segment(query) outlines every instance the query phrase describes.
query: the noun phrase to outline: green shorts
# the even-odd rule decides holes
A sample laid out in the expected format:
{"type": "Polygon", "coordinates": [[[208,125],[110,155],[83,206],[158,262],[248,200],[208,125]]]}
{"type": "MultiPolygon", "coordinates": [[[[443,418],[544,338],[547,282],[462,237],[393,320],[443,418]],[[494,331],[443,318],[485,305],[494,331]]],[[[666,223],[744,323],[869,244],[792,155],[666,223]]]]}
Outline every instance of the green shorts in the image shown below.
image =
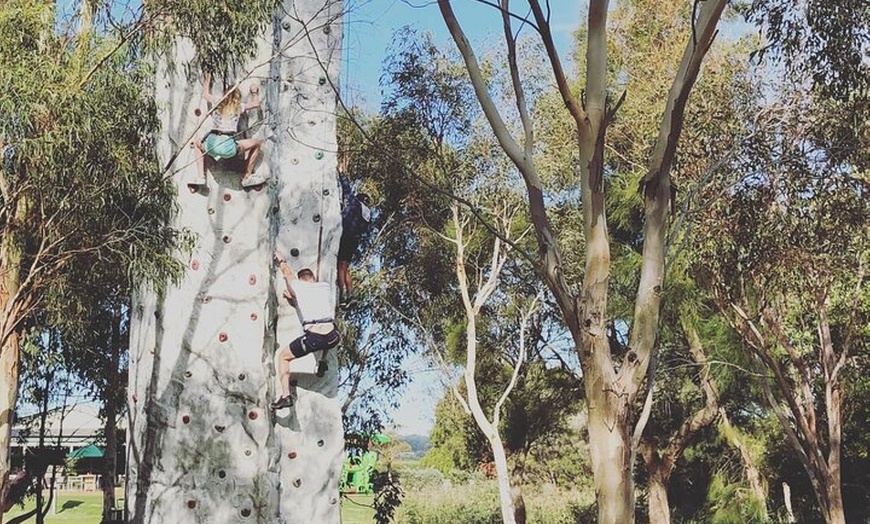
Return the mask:
{"type": "Polygon", "coordinates": [[[228,135],[223,135],[215,133],[209,133],[204,140],[204,147],[205,153],[211,156],[216,160],[227,159],[235,157],[238,152],[238,147],[233,137],[228,135]]]}

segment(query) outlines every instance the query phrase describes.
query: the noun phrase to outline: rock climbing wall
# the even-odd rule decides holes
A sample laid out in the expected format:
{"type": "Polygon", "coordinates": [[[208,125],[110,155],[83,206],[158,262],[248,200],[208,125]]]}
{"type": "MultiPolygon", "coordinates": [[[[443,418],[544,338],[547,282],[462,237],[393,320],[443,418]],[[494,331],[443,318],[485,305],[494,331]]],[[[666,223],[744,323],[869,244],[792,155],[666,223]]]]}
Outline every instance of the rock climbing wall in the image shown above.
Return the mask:
{"type": "Polygon", "coordinates": [[[130,522],[263,523],[339,523],[338,487],[344,444],[338,398],[335,350],[327,356],[328,370],[322,378],[316,375],[318,353],[293,362],[291,369],[299,398],[292,409],[271,413],[268,407],[279,389],[276,374],[276,350],[303,332],[295,309],[281,297],[285,285],[271,258],[277,248],[295,270],[307,267],[334,286],[340,229],[340,197],[336,175],[336,92],[339,70],[342,4],[332,0],[286,0],[259,39],[257,55],[231,78],[216,78],[213,89],[219,97],[222,86],[240,83],[244,101],[254,83],[260,86],[262,108],[248,113],[241,126],[247,137],[260,137],[264,141],[256,172],[267,174],[269,182],[260,189],[243,189],[240,184],[240,161],[208,162],[208,186],[192,194],[185,184],[196,176],[196,150],[188,147],[192,139],[200,139],[210,127],[193,47],[182,39],[158,68],[156,93],[163,125],[157,153],[178,187],[177,226],[193,233],[196,240],[192,253],[184,255],[187,269],[184,279],[161,294],[144,289],[134,297],[130,355],[127,509],[130,522]]]}

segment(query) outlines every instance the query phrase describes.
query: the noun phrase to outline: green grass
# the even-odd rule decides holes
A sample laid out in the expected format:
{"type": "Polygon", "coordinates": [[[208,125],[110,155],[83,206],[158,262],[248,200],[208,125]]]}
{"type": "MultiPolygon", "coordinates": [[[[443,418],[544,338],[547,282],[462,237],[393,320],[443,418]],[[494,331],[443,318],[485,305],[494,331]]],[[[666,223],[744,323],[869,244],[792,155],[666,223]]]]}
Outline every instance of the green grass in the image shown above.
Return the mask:
{"type": "MultiPolygon", "coordinates": [[[[61,493],[58,499],[57,514],[46,514],[45,524],[65,523],[86,524],[97,524],[101,521],[102,513],[102,493],[61,493]]],[[[372,503],[372,495],[348,495],[341,498],[342,504],[342,524],[371,524],[374,513],[373,509],[369,507],[372,503]]],[[[31,498],[24,507],[16,506],[4,515],[4,523],[14,517],[33,509],[35,502],[31,498]]]]}
{"type": "MultiPolygon", "coordinates": [[[[102,493],[61,493],[58,498],[57,505],[57,513],[53,515],[50,511],[46,516],[45,524],[64,523],[89,524],[97,524],[101,521],[102,513],[102,493]]],[[[31,497],[24,507],[16,506],[3,516],[5,522],[12,518],[33,509],[36,501],[31,497]]]]}

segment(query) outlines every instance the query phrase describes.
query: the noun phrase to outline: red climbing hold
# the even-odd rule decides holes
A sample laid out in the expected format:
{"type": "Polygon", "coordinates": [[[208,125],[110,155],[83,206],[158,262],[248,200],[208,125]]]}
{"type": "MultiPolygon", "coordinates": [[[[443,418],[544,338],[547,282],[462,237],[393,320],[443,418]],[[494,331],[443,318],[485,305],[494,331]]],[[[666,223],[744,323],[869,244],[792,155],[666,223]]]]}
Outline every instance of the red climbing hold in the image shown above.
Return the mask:
{"type": "Polygon", "coordinates": [[[229,201],[231,200],[232,196],[230,193],[225,193],[223,196],[223,200],[228,202],[229,201]]]}
{"type": "Polygon", "coordinates": [[[258,413],[256,412],[258,411],[252,410],[248,413],[248,418],[253,421],[254,419],[255,421],[258,417],[258,413]]]}
{"type": "Polygon", "coordinates": [[[257,279],[256,275],[252,274],[251,276],[250,274],[248,281],[250,286],[251,285],[256,285],[257,281],[257,279]]]}
{"type": "Polygon", "coordinates": [[[182,422],[185,424],[189,424],[190,420],[190,418],[188,415],[184,415],[182,418],[182,422]]]}
{"type": "Polygon", "coordinates": [[[251,313],[250,318],[252,321],[256,321],[258,318],[258,317],[257,313],[251,313]]]}
{"type": "Polygon", "coordinates": [[[192,270],[196,271],[199,269],[200,265],[199,261],[195,259],[193,260],[192,260],[190,265],[192,270]]]}
{"type": "Polygon", "coordinates": [[[222,332],[221,332],[218,337],[219,341],[222,343],[227,341],[228,340],[228,336],[226,333],[222,332]]]}
{"type": "Polygon", "coordinates": [[[292,451],[288,453],[288,458],[290,459],[294,459],[297,457],[297,453],[294,451],[292,451]]]}
{"type": "Polygon", "coordinates": [[[202,112],[201,109],[197,108],[194,111],[194,115],[198,117],[201,116],[202,112]]]}

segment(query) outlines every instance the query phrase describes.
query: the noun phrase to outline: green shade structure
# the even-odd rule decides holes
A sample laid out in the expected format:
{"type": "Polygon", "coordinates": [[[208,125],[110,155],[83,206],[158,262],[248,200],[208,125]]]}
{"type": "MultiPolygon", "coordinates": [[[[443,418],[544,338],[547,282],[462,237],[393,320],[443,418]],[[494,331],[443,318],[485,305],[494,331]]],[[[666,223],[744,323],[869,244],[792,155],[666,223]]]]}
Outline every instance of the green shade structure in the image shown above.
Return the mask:
{"type": "Polygon", "coordinates": [[[97,458],[103,458],[104,454],[103,449],[92,444],[76,450],[68,454],[67,457],[68,460],[76,459],[97,458]]]}

